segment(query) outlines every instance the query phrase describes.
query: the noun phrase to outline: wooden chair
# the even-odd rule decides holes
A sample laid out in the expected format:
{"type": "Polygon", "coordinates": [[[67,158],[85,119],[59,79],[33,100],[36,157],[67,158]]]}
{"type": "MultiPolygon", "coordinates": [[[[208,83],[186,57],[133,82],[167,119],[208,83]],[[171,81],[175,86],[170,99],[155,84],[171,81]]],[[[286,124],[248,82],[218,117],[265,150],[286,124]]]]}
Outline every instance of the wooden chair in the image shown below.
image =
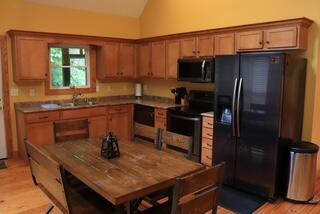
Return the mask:
{"type": "MultiPolygon", "coordinates": [[[[121,213],[123,209],[122,207],[118,208],[115,207],[98,194],[83,184],[82,188],[73,188],[69,184],[68,178],[66,175],[66,170],[60,165],[41,150],[27,141],[25,139],[25,145],[30,165],[32,177],[34,182],[63,213],[71,214],[84,213],[121,213]]],[[[48,213],[52,210],[53,206],[46,212],[48,213]]]]}
{"type": "Polygon", "coordinates": [[[217,204],[219,195],[223,180],[224,171],[225,163],[221,163],[213,167],[181,178],[177,178],[173,194],[173,200],[158,206],[155,206],[142,212],[143,213],[157,214],[158,213],[185,214],[200,214],[212,211],[212,213],[217,213],[217,204]]]}
{"type": "Polygon", "coordinates": [[[88,119],[80,119],[82,120],[62,121],[54,122],[54,126],[55,140],[56,143],[62,142],[70,140],[81,139],[90,137],[89,136],[89,135],[88,119]]]}

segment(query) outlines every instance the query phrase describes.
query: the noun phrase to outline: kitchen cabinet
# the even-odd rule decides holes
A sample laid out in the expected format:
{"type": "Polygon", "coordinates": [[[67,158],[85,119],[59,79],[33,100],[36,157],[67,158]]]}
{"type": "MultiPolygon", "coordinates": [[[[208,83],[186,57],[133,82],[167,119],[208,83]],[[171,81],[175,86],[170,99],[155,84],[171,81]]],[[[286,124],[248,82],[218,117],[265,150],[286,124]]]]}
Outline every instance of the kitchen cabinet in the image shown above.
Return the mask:
{"type": "Polygon", "coordinates": [[[106,134],[107,130],[107,118],[105,114],[104,116],[92,117],[88,118],[89,125],[89,136],[92,137],[102,137],[106,134]]]}
{"type": "Polygon", "coordinates": [[[151,72],[150,69],[151,59],[150,54],[151,56],[150,44],[148,43],[141,43],[140,45],[139,43],[138,58],[138,68],[139,76],[142,77],[150,77],[151,72]]]}
{"type": "Polygon", "coordinates": [[[184,57],[208,57],[213,56],[213,51],[214,43],[213,36],[211,35],[203,35],[195,37],[190,37],[181,39],[181,56],[184,57]]]}
{"type": "Polygon", "coordinates": [[[131,43],[120,43],[119,54],[119,70],[121,77],[126,78],[134,78],[135,76],[135,44],[131,43]]]}
{"type": "Polygon", "coordinates": [[[107,115],[108,121],[107,120],[108,126],[108,131],[112,132],[118,139],[123,140],[131,140],[132,138],[133,122],[132,118],[133,116],[132,109],[132,105],[116,105],[118,106],[114,106],[108,107],[108,111],[107,115]]]}
{"type": "Polygon", "coordinates": [[[41,146],[47,144],[54,144],[54,124],[53,126],[54,121],[60,120],[60,112],[58,111],[39,112],[33,113],[23,113],[17,110],[16,114],[18,145],[18,149],[20,157],[24,159],[26,163],[28,161],[27,156],[25,150],[24,139],[27,138],[29,142],[37,146],[41,146]]]}
{"type": "Polygon", "coordinates": [[[119,69],[119,43],[115,42],[108,42],[103,45],[103,46],[98,48],[97,53],[97,60],[98,64],[97,75],[98,79],[103,80],[111,78],[117,78],[120,76],[119,69]]]}
{"type": "Polygon", "coordinates": [[[166,78],[169,79],[177,79],[178,67],[178,60],[180,57],[180,40],[167,40],[166,43],[166,57],[165,61],[166,67],[166,78]]]}
{"type": "Polygon", "coordinates": [[[155,108],[155,128],[159,128],[165,130],[166,130],[167,124],[167,110],[165,109],[155,108]]]}
{"type": "Polygon", "coordinates": [[[264,29],[260,30],[250,31],[236,32],[236,43],[237,51],[247,51],[266,50],[270,50],[293,49],[302,49],[306,48],[306,44],[305,29],[295,26],[291,26],[287,27],[277,27],[264,29]]]}
{"type": "Polygon", "coordinates": [[[159,42],[155,42],[151,43],[151,67],[150,76],[153,78],[165,78],[166,66],[166,56],[165,41],[161,41],[159,42]]]}
{"type": "Polygon", "coordinates": [[[213,117],[203,116],[202,121],[202,139],[201,158],[201,163],[208,166],[212,166],[213,154],[213,133],[214,135],[213,124],[214,119],[213,117]]]}
{"type": "Polygon", "coordinates": [[[233,33],[229,33],[225,34],[219,34],[214,36],[214,54],[215,56],[220,55],[231,55],[235,54],[235,34],[233,33]]]}
{"type": "Polygon", "coordinates": [[[16,82],[23,81],[35,81],[48,79],[47,78],[49,70],[49,60],[48,43],[45,38],[39,38],[20,36],[13,36],[12,41],[13,41],[12,46],[13,65],[14,79],[16,82]]]}

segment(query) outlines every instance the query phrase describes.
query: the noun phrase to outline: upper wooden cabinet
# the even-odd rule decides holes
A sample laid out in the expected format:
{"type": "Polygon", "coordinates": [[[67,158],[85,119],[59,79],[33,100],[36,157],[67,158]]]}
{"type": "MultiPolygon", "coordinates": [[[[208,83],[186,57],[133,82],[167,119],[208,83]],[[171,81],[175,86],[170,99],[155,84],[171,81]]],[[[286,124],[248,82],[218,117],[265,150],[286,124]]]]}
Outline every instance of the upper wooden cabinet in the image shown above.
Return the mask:
{"type": "Polygon", "coordinates": [[[141,43],[143,44],[139,44],[138,55],[138,72],[140,77],[149,77],[151,76],[150,65],[151,58],[150,55],[151,54],[150,45],[149,43],[141,43]]]}
{"type": "Polygon", "coordinates": [[[295,25],[297,26],[272,27],[264,29],[251,31],[244,31],[236,33],[236,47],[238,52],[245,51],[269,50],[300,49],[307,49],[307,28],[302,25],[295,25]]]}
{"type": "Polygon", "coordinates": [[[255,50],[262,49],[263,47],[263,31],[244,31],[246,32],[242,32],[236,33],[236,41],[237,49],[238,51],[245,50],[255,50]]]}
{"type": "Polygon", "coordinates": [[[115,42],[107,42],[109,43],[105,43],[102,47],[98,48],[97,55],[98,67],[97,71],[98,71],[97,75],[98,79],[102,80],[110,78],[115,78],[119,76],[119,43],[115,42]]]}
{"type": "Polygon", "coordinates": [[[14,79],[16,82],[28,80],[31,81],[44,80],[47,78],[49,70],[49,50],[48,43],[45,38],[38,38],[30,37],[18,36],[12,35],[12,45],[13,65],[14,79]]]}
{"type": "Polygon", "coordinates": [[[184,57],[200,57],[213,56],[214,41],[212,35],[200,35],[202,36],[193,37],[189,37],[181,39],[181,56],[184,57]]]}
{"type": "Polygon", "coordinates": [[[165,62],[166,66],[166,78],[169,79],[177,79],[177,70],[178,60],[180,57],[180,40],[170,40],[166,41],[166,58],[165,62]]]}
{"type": "Polygon", "coordinates": [[[214,54],[217,55],[230,55],[235,54],[235,34],[233,33],[230,33],[226,34],[221,34],[215,35],[214,40],[215,38],[214,45],[214,54]]]}
{"type": "Polygon", "coordinates": [[[121,76],[125,78],[131,78],[135,77],[135,44],[131,43],[120,43],[119,56],[119,71],[121,76]]]}
{"type": "Polygon", "coordinates": [[[165,68],[166,62],[166,56],[165,41],[161,41],[159,42],[155,42],[151,43],[151,74],[150,76],[154,78],[165,78],[166,66],[165,68]]]}

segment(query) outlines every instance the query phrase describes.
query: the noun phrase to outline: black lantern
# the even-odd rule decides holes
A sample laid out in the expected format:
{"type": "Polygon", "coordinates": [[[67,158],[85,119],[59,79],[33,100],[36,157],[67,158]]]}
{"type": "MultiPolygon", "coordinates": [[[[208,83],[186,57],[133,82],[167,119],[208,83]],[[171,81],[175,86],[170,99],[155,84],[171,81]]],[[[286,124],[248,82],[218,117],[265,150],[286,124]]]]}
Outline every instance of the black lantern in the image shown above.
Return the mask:
{"type": "Polygon", "coordinates": [[[120,157],[120,152],[117,139],[112,133],[113,132],[110,132],[104,136],[103,139],[101,149],[101,156],[103,156],[105,158],[110,159],[118,157],[120,157]]]}

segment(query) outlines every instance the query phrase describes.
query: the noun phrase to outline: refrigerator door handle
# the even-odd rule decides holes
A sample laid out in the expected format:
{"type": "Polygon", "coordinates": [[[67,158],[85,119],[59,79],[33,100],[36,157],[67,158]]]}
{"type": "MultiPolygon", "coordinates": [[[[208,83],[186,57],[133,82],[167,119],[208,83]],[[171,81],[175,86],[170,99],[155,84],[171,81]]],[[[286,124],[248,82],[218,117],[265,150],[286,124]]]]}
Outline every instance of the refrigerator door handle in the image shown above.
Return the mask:
{"type": "Polygon", "coordinates": [[[238,80],[238,78],[235,78],[234,85],[233,95],[232,108],[232,128],[233,136],[237,135],[236,134],[235,131],[236,133],[235,126],[235,107],[236,91],[238,80]]]}
{"type": "Polygon", "coordinates": [[[237,104],[237,137],[240,137],[241,136],[240,129],[240,109],[239,111],[240,107],[240,102],[241,92],[243,79],[241,78],[240,78],[238,91],[237,104]]]}

